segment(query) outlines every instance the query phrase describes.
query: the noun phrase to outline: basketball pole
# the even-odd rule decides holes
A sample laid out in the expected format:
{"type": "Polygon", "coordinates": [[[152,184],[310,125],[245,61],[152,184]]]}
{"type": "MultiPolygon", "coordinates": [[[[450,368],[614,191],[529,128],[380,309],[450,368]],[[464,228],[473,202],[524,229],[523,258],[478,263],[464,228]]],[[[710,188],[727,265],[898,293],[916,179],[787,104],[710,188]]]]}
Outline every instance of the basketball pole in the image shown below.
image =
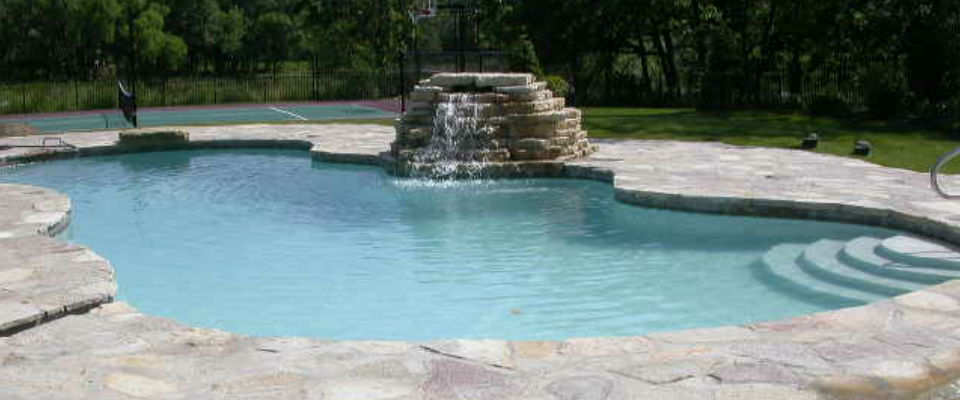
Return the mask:
{"type": "MultiPolygon", "coordinates": [[[[399,58],[400,82],[401,106],[401,114],[405,114],[406,110],[406,80],[405,69],[406,49],[401,49],[399,58]]],[[[407,0],[401,0],[401,12],[403,16],[404,38],[409,39],[406,33],[405,25],[406,27],[407,0]]]]}
{"type": "Polygon", "coordinates": [[[421,55],[419,49],[419,21],[415,19],[413,30],[414,28],[413,49],[415,57],[415,63],[416,75],[415,79],[418,83],[422,75],[421,64],[421,55]]]}

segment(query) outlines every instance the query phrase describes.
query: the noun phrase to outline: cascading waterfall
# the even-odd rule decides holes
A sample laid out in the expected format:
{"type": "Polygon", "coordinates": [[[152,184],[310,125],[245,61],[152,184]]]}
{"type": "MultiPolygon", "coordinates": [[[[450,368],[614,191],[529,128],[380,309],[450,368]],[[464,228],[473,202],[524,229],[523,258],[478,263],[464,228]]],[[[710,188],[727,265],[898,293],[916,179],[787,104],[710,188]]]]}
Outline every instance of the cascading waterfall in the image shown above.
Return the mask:
{"type": "Polygon", "coordinates": [[[409,106],[396,122],[396,139],[391,145],[390,153],[384,155],[384,161],[393,165],[396,174],[444,180],[538,175],[555,176],[562,166],[555,161],[566,161],[584,157],[595,151],[581,125],[580,110],[566,107],[564,97],[555,97],[544,82],[537,82],[533,74],[489,73],[440,73],[418,83],[409,95],[409,106]]]}
{"type": "Polygon", "coordinates": [[[481,177],[484,164],[488,162],[487,155],[490,149],[495,147],[494,134],[497,128],[482,116],[484,106],[477,101],[477,93],[453,93],[444,101],[437,104],[431,136],[427,145],[419,150],[413,158],[418,163],[431,165],[430,170],[420,172],[431,178],[450,178],[455,177],[477,178],[481,177]]]}

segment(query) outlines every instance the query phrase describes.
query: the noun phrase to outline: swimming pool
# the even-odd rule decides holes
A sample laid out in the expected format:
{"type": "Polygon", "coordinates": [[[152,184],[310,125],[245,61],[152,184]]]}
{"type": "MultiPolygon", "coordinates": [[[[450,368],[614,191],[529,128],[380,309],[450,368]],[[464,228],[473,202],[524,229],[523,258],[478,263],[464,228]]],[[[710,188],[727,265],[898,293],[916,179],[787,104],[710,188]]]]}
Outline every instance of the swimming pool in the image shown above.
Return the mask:
{"type": "Polygon", "coordinates": [[[258,335],[299,335],[337,339],[382,339],[415,340],[454,338],[550,339],[584,336],[616,336],[769,320],[851,305],[828,298],[796,296],[773,282],[758,278],[753,266],[772,245],[864,236],[887,237],[894,232],[857,225],[693,214],[639,208],[614,202],[609,184],[566,179],[442,182],[397,179],[374,167],[334,165],[311,161],[306,152],[289,150],[199,150],[81,158],[0,170],[0,181],[14,181],[58,189],[72,197],[73,222],[63,238],[87,245],[113,262],[118,274],[120,298],[145,311],[196,325],[258,335]]]}

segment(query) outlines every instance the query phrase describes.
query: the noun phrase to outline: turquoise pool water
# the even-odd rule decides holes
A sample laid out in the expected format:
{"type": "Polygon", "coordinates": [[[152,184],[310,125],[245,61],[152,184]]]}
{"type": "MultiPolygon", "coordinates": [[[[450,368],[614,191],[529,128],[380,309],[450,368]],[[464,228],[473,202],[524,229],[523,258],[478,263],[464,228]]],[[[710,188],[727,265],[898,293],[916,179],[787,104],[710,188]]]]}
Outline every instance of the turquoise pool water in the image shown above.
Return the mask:
{"type": "Polygon", "coordinates": [[[119,298],[144,311],[195,325],[257,335],[298,335],[339,339],[419,340],[453,338],[551,339],[585,336],[627,335],[778,319],[842,306],[823,299],[797,298],[753,277],[750,266],[772,245],[787,242],[807,243],[822,238],[887,237],[890,231],[854,225],[693,214],[639,208],[614,202],[610,184],[589,181],[552,179],[443,183],[398,179],[374,167],[324,164],[310,160],[307,152],[290,150],[196,150],[82,158],[0,169],[0,181],[26,183],[54,188],[70,195],[74,208],[72,223],[63,238],[89,246],[112,261],[118,273],[119,298]]]}

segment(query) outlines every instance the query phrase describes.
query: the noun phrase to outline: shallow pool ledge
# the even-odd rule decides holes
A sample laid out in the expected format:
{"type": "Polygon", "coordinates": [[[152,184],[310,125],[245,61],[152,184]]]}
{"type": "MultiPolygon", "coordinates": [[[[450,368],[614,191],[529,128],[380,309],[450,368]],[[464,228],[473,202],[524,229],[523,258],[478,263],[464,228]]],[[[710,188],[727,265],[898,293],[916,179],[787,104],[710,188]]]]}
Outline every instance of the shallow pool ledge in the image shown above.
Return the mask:
{"type": "MultiPolygon", "coordinates": [[[[110,264],[87,249],[62,243],[49,237],[68,223],[69,200],[52,190],[20,185],[0,185],[0,327],[8,326],[0,340],[0,393],[18,398],[196,398],[256,396],[270,398],[387,398],[612,399],[620,398],[733,399],[910,399],[960,378],[960,281],[953,281],[878,303],[773,322],[616,338],[587,338],[539,342],[457,340],[420,343],[331,341],[303,338],[259,338],[185,326],[167,319],[142,314],[123,303],[109,303],[116,289],[110,264]],[[35,325],[64,314],[93,308],[89,312],[35,325]]],[[[937,198],[929,188],[924,174],[881,167],[861,161],[798,151],[735,147],[712,143],[597,141],[602,150],[590,158],[563,165],[563,176],[613,181],[617,198],[635,204],[692,211],[837,220],[893,227],[959,243],[960,205],[937,198]]],[[[332,161],[377,164],[394,135],[391,127],[342,125],[249,126],[189,128],[191,140],[199,147],[288,146],[311,148],[315,157],[332,161]]],[[[116,131],[60,135],[84,154],[115,151],[116,131]]],[[[41,148],[16,147],[0,151],[0,164],[36,160],[52,156],[41,148]]],[[[38,145],[41,138],[0,138],[0,145],[38,145]]]]}

